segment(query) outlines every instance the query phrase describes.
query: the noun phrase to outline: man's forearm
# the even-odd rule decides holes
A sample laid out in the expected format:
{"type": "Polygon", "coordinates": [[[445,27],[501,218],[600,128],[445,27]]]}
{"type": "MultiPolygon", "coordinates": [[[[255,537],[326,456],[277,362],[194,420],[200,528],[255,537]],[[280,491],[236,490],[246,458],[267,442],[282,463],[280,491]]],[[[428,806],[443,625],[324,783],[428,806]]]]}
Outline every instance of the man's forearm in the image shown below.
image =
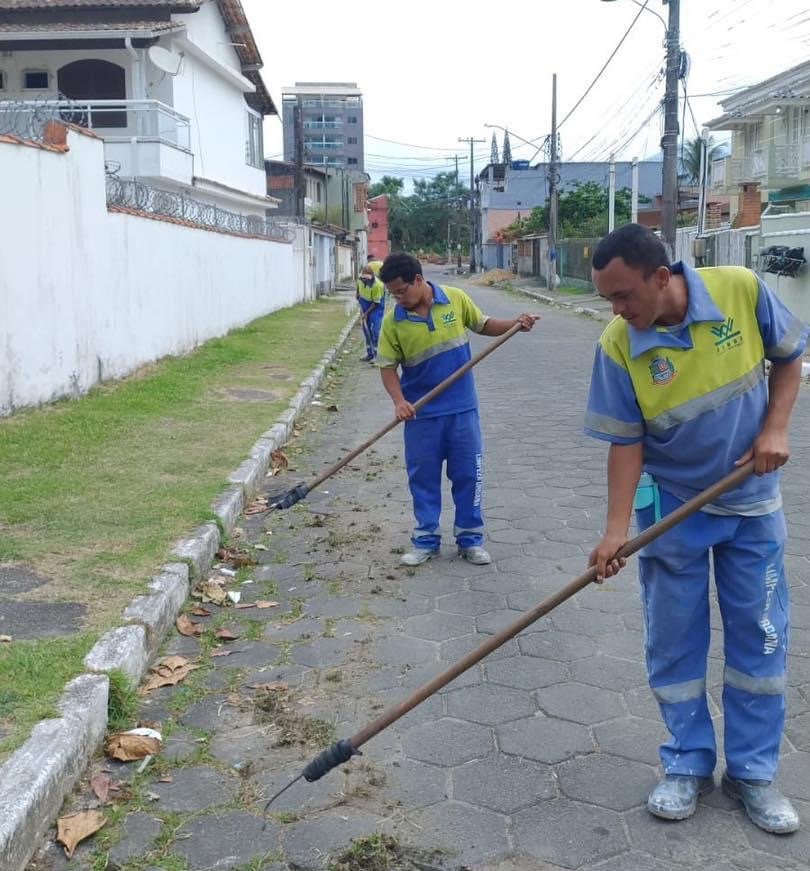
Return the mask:
{"type": "Polygon", "coordinates": [[[776,363],[772,364],[769,379],[769,402],[764,427],[775,430],[787,431],[791,414],[799,391],[802,369],[802,357],[798,358],[788,363],[782,364],[776,363]]]}
{"type": "Polygon", "coordinates": [[[611,444],[608,457],[608,507],[606,532],[625,537],[629,528],[635,494],[643,465],[643,444],[639,443],[630,445],[611,444]]]}
{"type": "Polygon", "coordinates": [[[392,367],[385,367],[380,369],[382,381],[384,388],[394,403],[404,401],[404,396],[402,392],[399,375],[396,368],[392,367]]]}
{"type": "Polygon", "coordinates": [[[488,318],[480,334],[489,337],[495,337],[503,335],[515,324],[514,320],[501,319],[495,318],[488,318]]]}

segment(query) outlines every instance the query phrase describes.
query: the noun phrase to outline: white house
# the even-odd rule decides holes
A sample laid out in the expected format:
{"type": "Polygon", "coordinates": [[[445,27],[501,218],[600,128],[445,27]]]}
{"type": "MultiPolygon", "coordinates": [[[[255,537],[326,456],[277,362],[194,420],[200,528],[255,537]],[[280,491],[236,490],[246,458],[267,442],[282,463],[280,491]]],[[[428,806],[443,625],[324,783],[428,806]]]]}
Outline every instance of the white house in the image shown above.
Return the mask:
{"type": "Polygon", "coordinates": [[[262,61],[240,0],[0,0],[0,132],[24,132],[26,120],[45,113],[92,129],[104,139],[107,169],[122,179],[137,179],[159,188],[183,192],[197,200],[245,215],[263,216],[275,201],[267,196],[263,154],[262,118],[277,111],[259,72],[262,61]]]}

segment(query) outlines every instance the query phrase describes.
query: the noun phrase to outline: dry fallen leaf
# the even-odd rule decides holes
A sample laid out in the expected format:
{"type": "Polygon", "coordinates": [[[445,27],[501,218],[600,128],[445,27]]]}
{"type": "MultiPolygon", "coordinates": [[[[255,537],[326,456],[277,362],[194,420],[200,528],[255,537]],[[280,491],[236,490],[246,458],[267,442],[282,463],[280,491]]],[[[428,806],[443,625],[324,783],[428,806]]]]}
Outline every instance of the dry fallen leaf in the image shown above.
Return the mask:
{"type": "Polygon", "coordinates": [[[143,735],[135,735],[131,733],[123,732],[111,735],[105,746],[105,750],[110,757],[117,760],[127,762],[155,755],[161,750],[161,741],[156,738],[143,735]]]}
{"type": "Polygon", "coordinates": [[[108,775],[101,774],[91,777],[90,784],[92,790],[99,800],[103,803],[107,803],[112,785],[112,780],[108,775]]]}
{"type": "Polygon", "coordinates": [[[173,783],[173,777],[168,775],[162,777],[158,779],[157,783],[173,783]]]}
{"type": "Polygon", "coordinates": [[[211,616],[211,612],[205,608],[199,605],[192,607],[190,613],[195,616],[204,617],[211,616]]]}
{"type": "Polygon", "coordinates": [[[222,628],[216,631],[215,636],[219,639],[225,641],[229,641],[238,640],[239,636],[232,633],[228,628],[222,628]]]}
{"type": "Polygon", "coordinates": [[[226,593],[219,584],[211,580],[203,582],[200,588],[201,597],[203,602],[211,602],[217,605],[222,605],[227,601],[227,597],[226,593]]]}
{"type": "Polygon", "coordinates": [[[251,685],[251,688],[257,691],[268,692],[276,692],[289,690],[288,684],[282,681],[277,681],[275,682],[251,685]]]}
{"type": "Polygon", "coordinates": [[[278,607],[279,603],[274,601],[269,601],[261,600],[256,602],[255,604],[258,609],[267,609],[271,608],[278,607]]]}
{"type": "Polygon", "coordinates": [[[184,636],[200,636],[204,630],[204,626],[200,623],[193,621],[186,615],[180,615],[176,621],[176,627],[178,632],[184,636]]]}
{"type": "Polygon", "coordinates": [[[227,649],[214,649],[211,653],[211,657],[222,657],[229,656],[235,651],[227,649]]]}
{"type": "MultiPolygon", "coordinates": [[[[253,559],[247,551],[224,547],[219,549],[216,553],[217,558],[223,561],[228,562],[237,567],[256,565],[253,559]]],[[[264,501],[266,508],[266,499],[264,501]]]]}
{"type": "Polygon", "coordinates": [[[66,857],[71,859],[78,844],[98,831],[106,824],[107,820],[102,812],[94,810],[79,812],[57,819],[57,841],[64,846],[66,857]]]}
{"type": "Polygon", "coordinates": [[[256,603],[249,603],[245,602],[245,603],[240,602],[235,605],[235,608],[240,610],[249,609],[256,607],[256,603]]]}
{"type": "Polygon", "coordinates": [[[0,643],[11,643],[12,641],[12,636],[6,635],[0,635],[0,643]]]}
{"type": "Polygon", "coordinates": [[[289,460],[285,453],[281,449],[276,449],[271,454],[271,474],[275,475],[282,471],[287,469],[289,465],[289,460]]]}
{"type": "Polygon", "coordinates": [[[174,655],[165,657],[149,670],[153,673],[139,691],[141,695],[145,694],[155,689],[168,686],[175,686],[186,677],[192,671],[199,668],[199,664],[193,662],[181,656],[174,655]]]}

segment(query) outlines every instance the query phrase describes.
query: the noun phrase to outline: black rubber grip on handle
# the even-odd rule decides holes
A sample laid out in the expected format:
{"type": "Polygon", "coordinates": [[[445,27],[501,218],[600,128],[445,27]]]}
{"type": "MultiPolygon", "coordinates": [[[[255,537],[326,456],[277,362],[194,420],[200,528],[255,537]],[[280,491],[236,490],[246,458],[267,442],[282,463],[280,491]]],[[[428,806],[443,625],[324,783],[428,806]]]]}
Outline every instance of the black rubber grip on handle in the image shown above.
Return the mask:
{"type": "Polygon", "coordinates": [[[363,755],[353,745],[349,739],[342,739],[321,753],[306,766],[303,772],[303,776],[307,782],[314,782],[322,777],[334,768],[348,761],[355,755],[363,755]]]}
{"type": "Polygon", "coordinates": [[[309,489],[305,483],[300,483],[286,493],[269,507],[276,509],[288,509],[302,500],[307,496],[309,489]]]}

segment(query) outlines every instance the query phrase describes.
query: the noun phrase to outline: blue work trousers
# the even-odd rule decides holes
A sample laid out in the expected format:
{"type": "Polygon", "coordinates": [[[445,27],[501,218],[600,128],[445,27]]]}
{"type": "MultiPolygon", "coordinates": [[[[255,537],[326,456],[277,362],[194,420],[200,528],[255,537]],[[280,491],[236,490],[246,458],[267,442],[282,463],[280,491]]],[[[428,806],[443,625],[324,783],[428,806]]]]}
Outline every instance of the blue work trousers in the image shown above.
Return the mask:
{"type": "Polygon", "coordinates": [[[366,344],[367,355],[370,359],[376,356],[382,322],[384,315],[384,306],[382,302],[377,304],[375,308],[367,316],[366,314],[374,303],[359,297],[359,302],[364,318],[362,322],[363,332],[366,344]]]}
{"type": "MultiPolygon", "coordinates": [[[[775,775],[785,716],[784,691],[789,622],[788,592],[783,562],[786,528],[782,510],[761,517],[721,516],[698,512],[643,549],[640,556],[641,593],[645,620],[645,643],[649,681],[672,739],[660,747],[660,756],[666,774],[710,776],[717,758],[715,737],[706,696],[706,670],[710,641],[709,560],[712,555],[717,595],[723,625],[725,666],[723,678],[724,746],[728,772],[733,778],[771,781],[775,775]]],[[[661,512],[666,515],[682,504],[666,491],[659,491],[661,512]]],[[[655,521],[653,506],[636,512],[641,530],[655,521]]]]}
{"type": "Polygon", "coordinates": [[[406,421],[404,428],[405,457],[416,522],[412,540],[415,547],[433,550],[440,548],[441,538],[440,531],[442,468],[446,461],[447,476],[451,483],[455,512],[454,534],[458,545],[463,548],[482,545],[484,537],[484,524],[481,511],[481,503],[483,476],[482,461],[482,443],[478,410],[406,421]]]}

